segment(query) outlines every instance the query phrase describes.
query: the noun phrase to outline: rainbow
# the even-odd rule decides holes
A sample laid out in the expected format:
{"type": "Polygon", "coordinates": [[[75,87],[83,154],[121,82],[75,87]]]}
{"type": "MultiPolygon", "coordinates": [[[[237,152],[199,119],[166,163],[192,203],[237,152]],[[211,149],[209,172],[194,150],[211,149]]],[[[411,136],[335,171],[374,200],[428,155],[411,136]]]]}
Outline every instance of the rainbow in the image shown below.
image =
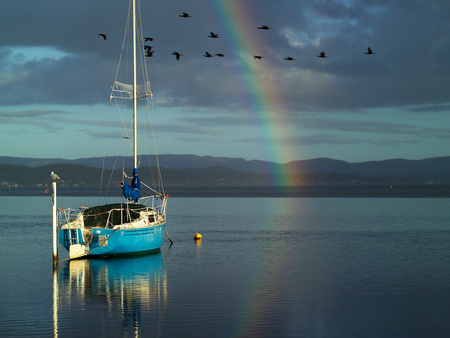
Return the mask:
{"type": "MultiPolygon", "coordinates": [[[[233,337],[263,336],[267,335],[267,328],[264,327],[264,323],[271,323],[275,314],[273,312],[277,307],[277,302],[285,297],[285,290],[290,288],[297,287],[293,281],[291,271],[296,269],[291,260],[284,260],[283,257],[289,255],[292,247],[279,237],[278,230],[289,231],[290,227],[281,222],[273,224],[273,228],[268,227],[266,230],[273,230],[273,234],[268,236],[273,237],[269,245],[261,247],[260,260],[258,264],[254,264],[253,269],[249,274],[252,278],[251,282],[242,287],[241,293],[240,307],[236,309],[236,318],[231,327],[233,337]]],[[[266,217],[275,219],[280,215],[292,213],[292,210],[298,210],[302,207],[297,198],[280,199],[278,198],[273,200],[273,206],[264,212],[266,217]]],[[[295,322],[292,322],[293,327],[295,330],[295,322]]],[[[288,318],[285,323],[291,322],[288,318]]],[[[292,328],[286,327],[287,331],[292,328]]]]}
{"type": "MultiPolygon", "coordinates": [[[[256,127],[258,135],[261,139],[269,139],[269,142],[262,144],[260,158],[268,158],[274,163],[284,164],[296,157],[289,153],[291,148],[283,136],[283,126],[280,116],[282,116],[283,97],[271,75],[273,68],[268,59],[254,60],[252,56],[262,54],[264,48],[267,44],[264,39],[268,35],[256,28],[264,23],[255,21],[245,1],[239,0],[219,0],[204,2],[215,22],[220,25],[221,41],[226,44],[226,55],[234,59],[232,63],[236,68],[236,75],[239,79],[238,83],[240,91],[243,95],[251,121],[256,127]]],[[[265,289],[271,285],[280,285],[280,281],[270,281],[274,279],[282,279],[285,274],[284,267],[273,257],[262,255],[261,260],[264,264],[255,266],[253,289],[245,295],[239,317],[232,327],[233,335],[242,336],[261,333],[257,323],[261,323],[267,314],[267,297],[261,296],[274,290],[265,289]]],[[[276,165],[272,168],[268,168],[273,174],[268,183],[287,186],[298,184],[296,178],[283,171],[281,166],[276,165]]],[[[289,204],[283,201],[282,205],[287,208],[298,208],[297,201],[292,200],[289,204]]],[[[279,251],[282,242],[275,242],[270,254],[279,251]]],[[[274,214],[282,213],[282,207],[276,205],[274,214]]]]}
{"type": "MultiPolygon", "coordinates": [[[[258,54],[266,44],[264,39],[267,34],[256,28],[264,23],[254,21],[251,10],[247,6],[245,1],[237,0],[218,0],[205,2],[215,20],[220,26],[222,39],[225,43],[230,56],[235,59],[236,73],[240,80],[241,91],[245,97],[245,101],[253,124],[258,127],[257,131],[262,139],[269,139],[261,149],[260,158],[268,158],[273,162],[281,164],[287,163],[291,157],[289,151],[290,147],[282,136],[283,129],[280,118],[283,100],[277,86],[271,78],[271,66],[268,59],[254,60],[253,55],[258,54]]],[[[281,166],[276,165],[269,170],[275,173],[271,178],[271,184],[288,185],[295,184],[293,177],[282,171],[281,166]]]]}

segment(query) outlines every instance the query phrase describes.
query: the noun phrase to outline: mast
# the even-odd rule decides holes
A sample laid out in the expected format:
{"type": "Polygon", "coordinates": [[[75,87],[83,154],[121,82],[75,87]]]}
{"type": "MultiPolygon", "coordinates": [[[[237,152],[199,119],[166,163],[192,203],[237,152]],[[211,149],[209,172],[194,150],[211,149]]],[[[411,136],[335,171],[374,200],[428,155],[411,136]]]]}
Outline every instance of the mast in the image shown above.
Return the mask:
{"type": "Polygon", "coordinates": [[[137,81],[136,76],[137,72],[136,68],[137,68],[136,62],[137,58],[136,25],[136,7],[135,0],[133,0],[133,7],[132,11],[133,15],[133,139],[134,143],[133,148],[133,158],[134,168],[137,168],[137,81]]]}

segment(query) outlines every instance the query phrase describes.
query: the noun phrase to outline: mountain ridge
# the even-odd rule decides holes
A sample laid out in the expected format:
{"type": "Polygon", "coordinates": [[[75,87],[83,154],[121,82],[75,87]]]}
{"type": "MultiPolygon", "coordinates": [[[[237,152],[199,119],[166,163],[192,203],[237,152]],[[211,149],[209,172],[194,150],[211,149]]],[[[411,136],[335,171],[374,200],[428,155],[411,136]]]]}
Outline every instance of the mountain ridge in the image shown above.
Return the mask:
{"type": "MultiPolygon", "coordinates": [[[[327,158],[321,158],[292,161],[285,164],[259,160],[246,160],[242,158],[203,156],[189,154],[185,155],[176,155],[164,154],[158,156],[160,167],[168,169],[178,169],[220,167],[228,168],[244,172],[274,174],[283,169],[292,174],[303,174],[319,172],[330,173],[344,173],[364,175],[394,175],[428,173],[449,170],[450,166],[450,156],[426,158],[421,160],[391,159],[377,161],[355,162],[351,163],[346,161],[327,158]]],[[[0,156],[0,165],[6,164],[19,165],[30,167],[38,167],[53,164],[74,164],[107,169],[114,169],[117,157],[107,157],[103,158],[97,157],[75,159],[71,160],[59,158],[47,159],[27,158],[0,156]]],[[[142,155],[140,159],[141,166],[156,166],[155,155],[142,155]]],[[[123,157],[123,163],[132,163],[131,157],[123,157]]]]}
{"type": "MultiPolygon", "coordinates": [[[[216,186],[280,186],[331,185],[340,184],[350,185],[373,184],[450,184],[450,156],[446,157],[417,160],[394,159],[390,160],[353,163],[325,158],[289,162],[284,165],[261,161],[250,161],[240,158],[217,158],[209,156],[203,157],[195,155],[162,155],[160,162],[165,185],[174,187],[181,186],[211,187],[216,186]]],[[[122,178],[122,168],[98,168],[100,158],[94,158],[74,160],[56,159],[41,159],[0,157],[0,186],[44,186],[48,184],[50,171],[55,171],[62,177],[61,184],[67,186],[99,186],[102,176],[118,186],[122,178]]],[[[154,174],[147,174],[155,171],[148,157],[149,165],[145,165],[141,158],[140,177],[149,184],[154,174]]],[[[105,164],[111,162],[113,158],[105,158],[105,164]]],[[[125,172],[131,171],[128,167],[125,172]]]]}

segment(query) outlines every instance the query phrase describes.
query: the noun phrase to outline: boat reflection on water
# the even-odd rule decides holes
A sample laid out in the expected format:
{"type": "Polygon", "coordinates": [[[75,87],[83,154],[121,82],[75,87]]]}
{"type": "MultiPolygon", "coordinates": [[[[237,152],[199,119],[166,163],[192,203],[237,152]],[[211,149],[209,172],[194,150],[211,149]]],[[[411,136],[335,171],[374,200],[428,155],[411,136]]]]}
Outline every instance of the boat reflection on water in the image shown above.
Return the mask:
{"type": "MultiPolygon", "coordinates": [[[[160,253],[136,257],[130,257],[107,259],[81,259],[62,262],[54,271],[53,307],[54,329],[55,336],[63,332],[73,332],[70,323],[77,317],[82,321],[87,333],[92,333],[98,325],[99,315],[103,323],[108,322],[112,328],[124,330],[123,335],[138,335],[142,322],[142,315],[154,313],[161,315],[168,300],[167,282],[162,253],[160,253]],[[89,331],[89,326],[94,330],[89,331]]],[[[154,315],[152,324],[157,324],[154,315]]],[[[75,332],[80,333],[78,327],[75,332]]]]}

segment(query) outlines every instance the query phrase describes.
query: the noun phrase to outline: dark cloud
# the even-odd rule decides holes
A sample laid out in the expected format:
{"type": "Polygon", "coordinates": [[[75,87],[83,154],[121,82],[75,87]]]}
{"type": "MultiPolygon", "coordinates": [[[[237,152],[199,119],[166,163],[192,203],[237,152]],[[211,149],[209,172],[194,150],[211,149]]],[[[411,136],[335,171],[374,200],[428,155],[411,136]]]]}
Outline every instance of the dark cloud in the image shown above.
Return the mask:
{"type": "MultiPolygon", "coordinates": [[[[2,75],[0,79],[0,102],[4,105],[51,104],[93,104],[105,101],[109,96],[108,85],[113,82],[113,75],[107,73],[111,68],[99,59],[88,55],[56,57],[47,57],[36,59],[27,59],[28,56],[21,54],[16,55],[9,53],[2,53],[8,58],[14,56],[23,62],[14,61],[1,68],[2,75]],[[107,77],[111,79],[107,82],[107,77]]],[[[0,65],[6,63],[3,58],[3,63],[0,59],[0,65]]]]}
{"type": "MultiPolygon", "coordinates": [[[[448,140],[449,129],[447,120],[436,128],[438,116],[449,110],[450,66],[448,59],[450,52],[450,2],[442,0],[360,0],[319,0],[315,1],[229,0],[220,9],[216,2],[173,0],[141,1],[142,28],[144,35],[155,39],[148,43],[154,50],[154,57],[146,59],[156,105],[170,114],[157,129],[187,140],[200,139],[213,135],[229,136],[238,128],[253,127],[255,117],[266,115],[292,130],[283,142],[290,145],[327,144],[389,146],[418,142],[424,139],[448,140]],[[378,110],[393,112],[386,121],[369,115],[378,110]],[[411,113],[414,121],[402,121],[394,116],[398,111],[411,113]],[[314,135],[295,136],[295,129],[313,131],[314,135]],[[223,53],[225,57],[204,58],[206,50],[212,54],[223,53]],[[220,39],[207,38],[210,31],[219,33],[220,39]],[[175,51],[183,54],[178,62],[171,53],[175,51]],[[193,17],[179,18],[180,12],[189,12],[193,17]],[[267,31],[257,30],[260,25],[271,26],[267,31]],[[326,52],[327,58],[315,57],[322,51],[326,52]],[[252,55],[263,55],[263,60],[254,60],[252,55]],[[365,54],[369,46],[374,52],[373,56],[365,54]],[[296,59],[292,62],[284,61],[287,55],[296,59]],[[223,10],[227,6],[230,16],[223,10]]],[[[121,50],[128,2],[94,1],[22,0],[0,2],[0,31],[8,33],[0,35],[0,106],[6,107],[0,113],[1,122],[11,124],[21,120],[47,131],[55,121],[63,131],[69,124],[79,128],[79,133],[90,137],[103,136],[103,131],[88,129],[103,126],[104,122],[90,115],[85,121],[78,111],[80,106],[107,105],[121,50]],[[79,106],[66,111],[39,109],[43,106],[79,106]],[[17,106],[20,112],[12,112],[11,106],[17,106]],[[106,41],[98,33],[107,34],[106,41]]],[[[268,136],[266,140],[252,138],[256,142],[276,142],[268,136]]],[[[111,123],[113,129],[122,125],[111,123]]],[[[130,54],[125,50],[123,58],[130,54]]]]}
{"type": "Polygon", "coordinates": [[[428,112],[435,112],[450,111],[450,104],[432,104],[434,105],[429,105],[413,107],[407,109],[408,111],[413,112],[421,113],[428,112]]]}
{"type": "Polygon", "coordinates": [[[17,111],[4,111],[0,110],[0,118],[12,118],[16,119],[18,118],[22,118],[26,119],[35,117],[46,116],[58,115],[62,113],[67,113],[66,111],[56,110],[49,110],[31,109],[33,110],[17,111]]]}
{"type": "MultiPolygon", "coordinates": [[[[255,25],[268,24],[271,28],[261,40],[261,50],[267,52],[269,69],[289,108],[301,110],[309,107],[332,110],[336,108],[383,107],[394,105],[432,104],[436,101],[446,102],[450,85],[448,56],[450,51],[450,43],[448,39],[450,6],[446,1],[336,1],[297,2],[246,1],[245,5],[255,25]],[[288,67],[282,58],[291,53],[297,60],[288,67]],[[330,56],[322,60],[314,56],[323,50],[330,56]],[[375,55],[364,55],[368,45],[373,48],[375,55]]],[[[29,103],[42,103],[89,104],[105,102],[120,49],[125,17],[126,3],[112,5],[109,1],[85,1],[69,2],[51,1],[39,2],[31,1],[2,2],[0,29],[11,33],[1,35],[0,41],[3,51],[0,55],[0,65],[3,76],[0,81],[1,103],[6,104],[22,104],[25,93],[29,103]],[[52,47],[68,54],[60,59],[44,58],[11,64],[10,55],[4,48],[25,47],[52,47]],[[100,32],[108,34],[106,42],[96,34],[100,32]]],[[[166,104],[173,106],[200,106],[217,107],[241,105],[247,87],[237,88],[236,84],[252,74],[244,74],[237,63],[248,62],[242,59],[243,50],[236,50],[226,31],[220,31],[221,39],[207,39],[210,30],[224,30],[231,22],[222,22],[213,5],[205,6],[201,1],[173,1],[169,2],[151,1],[141,4],[144,35],[154,36],[155,57],[148,61],[155,90],[165,97],[166,104]],[[231,53],[226,59],[207,59],[201,56],[205,51],[231,53]],[[178,63],[171,54],[175,49],[184,55],[178,63]],[[179,18],[181,11],[192,12],[192,17],[187,19],[179,18]]]]}
{"type": "Polygon", "coordinates": [[[419,127],[412,124],[380,122],[353,120],[342,120],[330,118],[301,118],[297,123],[307,129],[320,130],[333,130],[351,132],[359,132],[364,133],[405,135],[441,138],[450,138],[450,129],[438,128],[419,127]]]}

